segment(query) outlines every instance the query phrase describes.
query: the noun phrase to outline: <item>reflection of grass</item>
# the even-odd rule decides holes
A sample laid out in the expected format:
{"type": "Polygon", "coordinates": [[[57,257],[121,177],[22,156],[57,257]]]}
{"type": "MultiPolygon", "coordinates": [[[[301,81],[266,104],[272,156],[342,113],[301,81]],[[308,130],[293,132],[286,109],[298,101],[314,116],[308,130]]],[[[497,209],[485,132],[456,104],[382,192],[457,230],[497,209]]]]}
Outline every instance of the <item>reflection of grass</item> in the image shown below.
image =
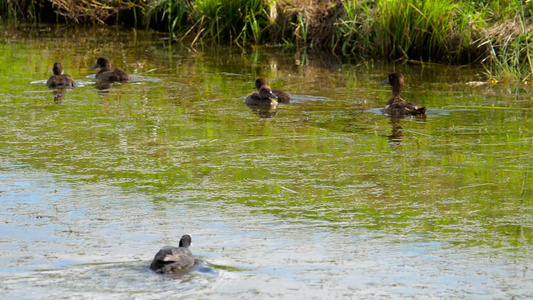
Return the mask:
{"type": "Polygon", "coordinates": [[[290,47],[296,46],[337,52],[347,56],[362,56],[409,60],[427,60],[456,63],[483,62],[491,76],[501,80],[510,79],[533,80],[533,64],[531,60],[531,50],[533,38],[530,21],[533,9],[533,1],[509,0],[488,1],[444,0],[371,0],[323,1],[299,0],[282,1],[250,0],[125,0],[117,1],[87,0],[77,1],[51,0],[37,7],[33,1],[23,0],[8,1],[0,0],[0,15],[4,18],[24,17],[35,21],[40,19],[40,14],[47,14],[52,9],[60,16],[78,23],[112,23],[130,19],[139,20],[137,13],[143,12],[142,18],[146,26],[168,30],[174,38],[192,40],[192,44],[210,41],[219,43],[230,42],[243,46],[251,43],[257,45],[268,43],[290,47]]]}

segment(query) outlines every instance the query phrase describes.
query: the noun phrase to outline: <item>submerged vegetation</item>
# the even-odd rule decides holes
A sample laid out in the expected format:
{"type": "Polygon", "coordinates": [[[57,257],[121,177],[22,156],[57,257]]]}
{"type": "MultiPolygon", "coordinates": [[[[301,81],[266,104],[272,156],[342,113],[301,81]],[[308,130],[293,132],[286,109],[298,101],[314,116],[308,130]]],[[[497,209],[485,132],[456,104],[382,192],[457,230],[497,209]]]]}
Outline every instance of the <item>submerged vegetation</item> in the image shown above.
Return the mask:
{"type": "Polygon", "coordinates": [[[304,48],[333,52],[344,56],[374,58],[384,58],[394,60],[415,60],[451,63],[482,63],[491,77],[498,80],[520,80],[533,83],[533,65],[531,59],[533,40],[531,18],[533,14],[533,1],[509,0],[460,1],[446,0],[259,0],[124,0],[110,2],[99,0],[41,0],[37,1],[21,0],[10,1],[0,0],[0,16],[4,19],[23,19],[38,22],[50,21],[72,23],[93,23],[124,24],[137,27],[141,26],[169,32],[172,40],[186,41],[193,47],[201,43],[228,42],[244,47],[250,44],[304,48]],[[54,20],[45,19],[50,15],[54,16],[54,20]]]}

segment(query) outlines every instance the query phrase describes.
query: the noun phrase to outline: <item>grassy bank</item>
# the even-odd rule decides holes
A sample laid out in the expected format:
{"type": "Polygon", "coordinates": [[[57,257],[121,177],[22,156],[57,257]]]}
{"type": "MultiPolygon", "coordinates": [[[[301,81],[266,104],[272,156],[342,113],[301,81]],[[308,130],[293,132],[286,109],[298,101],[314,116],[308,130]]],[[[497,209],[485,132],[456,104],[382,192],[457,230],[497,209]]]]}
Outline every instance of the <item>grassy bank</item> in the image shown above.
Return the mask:
{"type": "Polygon", "coordinates": [[[462,64],[469,63],[480,63],[484,65],[489,75],[499,80],[512,80],[533,81],[533,65],[531,61],[533,38],[530,21],[533,14],[533,1],[507,0],[487,0],[474,2],[463,0],[376,0],[372,1],[350,0],[173,0],[126,0],[110,2],[99,0],[81,0],[72,2],[65,0],[18,0],[14,1],[0,0],[0,16],[4,19],[23,19],[39,22],[93,23],[122,24],[138,27],[142,26],[169,32],[173,40],[189,43],[193,47],[203,43],[234,43],[240,46],[263,45],[300,48],[305,47],[316,50],[331,51],[343,56],[397,60],[415,60],[462,64]]]}

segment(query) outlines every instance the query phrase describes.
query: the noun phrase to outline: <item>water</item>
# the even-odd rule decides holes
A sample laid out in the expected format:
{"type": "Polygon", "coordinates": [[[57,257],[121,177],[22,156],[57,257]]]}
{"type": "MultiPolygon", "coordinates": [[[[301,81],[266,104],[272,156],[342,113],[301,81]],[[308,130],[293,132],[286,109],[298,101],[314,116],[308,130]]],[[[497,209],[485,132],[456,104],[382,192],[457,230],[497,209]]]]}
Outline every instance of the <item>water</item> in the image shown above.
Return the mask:
{"type": "Polygon", "coordinates": [[[0,78],[0,122],[3,132],[0,136],[0,231],[0,289],[5,299],[72,298],[242,298],[342,298],[532,298],[532,177],[530,173],[533,139],[531,88],[519,85],[478,85],[469,83],[484,80],[480,69],[425,65],[390,65],[363,61],[343,62],[335,57],[270,49],[207,48],[197,49],[175,44],[170,47],[160,36],[142,31],[53,28],[2,28],[0,78]],[[392,120],[379,112],[390,95],[390,89],[377,85],[392,69],[406,74],[404,97],[429,107],[427,119],[392,120]],[[153,274],[147,267],[161,246],[177,244],[183,233],[191,233],[197,263],[190,272],[168,275],[153,274]],[[258,76],[265,77],[272,86],[292,93],[294,102],[269,111],[251,111],[243,102],[258,76]],[[91,66],[101,54],[110,57],[114,65],[133,73],[133,82],[108,86],[96,84],[91,66]],[[44,84],[57,60],[80,85],[57,98],[44,84]]]}

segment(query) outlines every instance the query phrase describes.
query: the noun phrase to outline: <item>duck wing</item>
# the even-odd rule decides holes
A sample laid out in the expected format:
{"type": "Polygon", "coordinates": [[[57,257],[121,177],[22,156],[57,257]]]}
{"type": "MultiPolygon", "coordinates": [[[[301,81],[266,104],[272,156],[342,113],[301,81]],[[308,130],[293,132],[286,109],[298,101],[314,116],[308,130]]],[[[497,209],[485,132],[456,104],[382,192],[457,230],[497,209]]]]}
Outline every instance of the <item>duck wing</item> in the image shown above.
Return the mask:
{"type": "Polygon", "coordinates": [[[175,270],[186,268],[194,265],[194,257],[190,250],[186,247],[180,247],[166,246],[161,249],[155,256],[150,268],[151,269],[158,272],[171,272],[175,270]]]}

